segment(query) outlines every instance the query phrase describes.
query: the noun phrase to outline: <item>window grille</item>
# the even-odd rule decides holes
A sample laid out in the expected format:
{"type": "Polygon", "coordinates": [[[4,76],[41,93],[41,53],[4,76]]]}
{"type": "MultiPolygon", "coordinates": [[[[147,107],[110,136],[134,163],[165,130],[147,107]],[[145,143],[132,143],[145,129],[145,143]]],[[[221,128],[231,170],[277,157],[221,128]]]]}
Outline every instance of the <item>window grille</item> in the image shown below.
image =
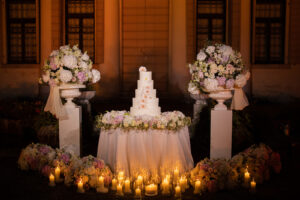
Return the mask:
{"type": "Polygon", "coordinates": [[[254,49],[254,62],[257,64],[284,64],[284,57],[285,25],[285,0],[256,0],[255,13],[255,35],[254,42],[255,40],[254,49]]]}
{"type": "Polygon", "coordinates": [[[200,49],[201,49],[206,41],[209,40],[221,42],[225,42],[226,38],[226,0],[197,0],[197,9],[196,32],[197,30],[196,39],[196,48],[198,53],[200,49]]]}
{"type": "Polygon", "coordinates": [[[95,30],[94,9],[95,11],[94,4],[95,6],[94,0],[66,0],[66,17],[65,15],[66,23],[66,43],[72,45],[78,44],[78,47],[84,52],[85,50],[94,62],[95,52],[95,30]]]}
{"type": "Polygon", "coordinates": [[[6,2],[6,14],[7,24],[6,22],[7,30],[7,55],[8,55],[7,59],[8,63],[37,63],[37,46],[36,41],[37,43],[36,36],[37,38],[36,31],[36,0],[10,0],[6,2]]]}

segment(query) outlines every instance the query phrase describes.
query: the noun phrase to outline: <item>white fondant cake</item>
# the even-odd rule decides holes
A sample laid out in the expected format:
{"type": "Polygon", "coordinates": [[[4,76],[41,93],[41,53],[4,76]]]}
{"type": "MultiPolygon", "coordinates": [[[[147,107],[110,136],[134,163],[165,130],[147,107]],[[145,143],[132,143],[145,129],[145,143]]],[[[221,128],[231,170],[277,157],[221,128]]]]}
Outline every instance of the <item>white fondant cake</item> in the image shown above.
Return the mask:
{"type": "Polygon", "coordinates": [[[145,67],[141,66],[139,69],[139,79],[137,82],[138,87],[135,91],[135,98],[133,98],[133,104],[131,108],[130,109],[130,114],[136,116],[141,115],[145,115],[156,116],[161,114],[161,109],[159,106],[159,100],[156,96],[156,91],[153,87],[152,72],[147,70],[145,67]]]}

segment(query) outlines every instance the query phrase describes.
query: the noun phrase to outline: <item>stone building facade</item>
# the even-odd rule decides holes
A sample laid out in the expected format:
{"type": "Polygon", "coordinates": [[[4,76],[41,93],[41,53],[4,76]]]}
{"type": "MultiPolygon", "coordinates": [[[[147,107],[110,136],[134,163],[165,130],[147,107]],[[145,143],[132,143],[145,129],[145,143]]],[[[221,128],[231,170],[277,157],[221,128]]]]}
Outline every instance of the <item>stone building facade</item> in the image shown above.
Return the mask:
{"type": "Polygon", "coordinates": [[[275,0],[275,5],[266,0],[217,0],[213,1],[195,0],[28,0],[28,5],[22,5],[25,1],[11,0],[1,0],[0,33],[0,98],[24,96],[33,97],[38,96],[41,91],[38,82],[41,67],[51,51],[67,43],[73,44],[77,43],[93,57],[94,65],[101,73],[101,81],[96,85],[97,97],[105,99],[120,97],[132,98],[138,75],[137,70],[140,65],[144,65],[153,71],[154,81],[160,97],[177,97],[188,96],[187,85],[190,77],[188,71],[187,64],[193,62],[204,38],[219,40],[233,46],[242,53],[244,61],[251,71],[252,77],[246,89],[249,94],[255,97],[273,97],[278,98],[293,97],[300,98],[300,63],[298,59],[300,55],[300,1],[294,0],[275,0]],[[259,15],[270,12],[264,16],[259,15]],[[31,15],[25,15],[26,11],[31,15]],[[29,18],[35,19],[30,22],[29,18]]]}

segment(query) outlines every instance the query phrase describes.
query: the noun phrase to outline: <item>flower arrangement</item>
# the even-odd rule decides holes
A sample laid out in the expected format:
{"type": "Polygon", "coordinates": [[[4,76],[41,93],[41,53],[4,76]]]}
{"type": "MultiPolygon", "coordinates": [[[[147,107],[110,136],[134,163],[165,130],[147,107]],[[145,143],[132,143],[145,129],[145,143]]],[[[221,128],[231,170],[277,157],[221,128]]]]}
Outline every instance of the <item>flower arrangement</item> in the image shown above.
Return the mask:
{"type": "Polygon", "coordinates": [[[263,144],[258,145],[254,145],[250,147],[246,150],[236,155],[230,160],[218,159],[210,160],[206,158],[198,163],[195,168],[191,170],[190,175],[192,184],[195,180],[200,180],[202,184],[202,192],[207,191],[211,192],[221,190],[226,187],[228,189],[232,189],[241,186],[244,180],[244,174],[247,168],[252,178],[254,178],[257,183],[261,184],[265,180],[269,180],[270,170],[274,171],[275,173],[279,173],[281,169],[280,155],[277,153],[272,151],[267,145],[263,144]]]}
{"type": "Polygon", "coordinates": [[[243,87],[246,83],[249,78],[250,74],[245,68],[241,56],[240,52],[234,51],[230,46],[223,44],[215,43],[213,44],[209,44],[204,47],[200,51],[197,56],[197,60],[193,64],[189,64],[189,68],[191,76],[191,80],[188,86],[188,91],[193,94],[198,94],[201,92],[209,92],[218,90],[231,89],[236,86],[237,87],[243,87]]]}
{"type": "Polygon", "coordinates": [[[68,45],[64,45],[66,46],[62,46],[57,50],[52,51],[52,52],[42,68],[43,74],[41,80],[40,78],[40,83],[46,83],[52,86],[55,85],[59,85],[63,83],[83,84],[86,83],[95,83],[100,80],[101,76],[99,71],[95,69],[92,69],[92,62],[87,53],[87,52],[82,53],[76,44],[72,48],[68,45]]]}
{"type": "Polygon", "coordinates": [[[80,179],[81,179],[85,187],[88,188],[88,187],[95,188],[97,187],[98,177],[103,175],[105,184],[107,187],[110,183],[112,178],[112,174],[109,168],[104,164],[103,160],[101,160],[90,155],[90,156],[83,157],[80,162],[80,167],[76,168],[74,172],[74,177],[77,183],[80,179]]]}
{"type": "Polygon", "coordinates": [[[107,183],[108,185],[111,181],[112,174],[110,170],[103,161],[90,155],[81,159],[66,149],[54,149],[47,145],[37,143],[28,145],[25,149],[23,149],[18,160],[18,164],[21,170],[28,170],[39,171],[43,175],[48,177],[50,173],[54,174],[55,167],[59,166],[61,171],[64,176],[64,183],[69,186],[73,184],[76,184],[79,178],[83,177],[84,182],[86,187],[95,187],[96,180],[99,175],[104,176],[106,185],[107,183]]]}
{"type": "Polygon", "coordinates": [[[186,117],[183,113],[179,111],[167,112],[162,113],[160,116],[156,116],[154,117],[145,115],[141,116],[132,116],[129,112],[125,111],[112,111],[96,116],[96,120],[97,128],[112,129],[120,128],[129,130],[130,129],[149,130],[147,129],[170,130],[177,130],[186,126],[190,125],[191,121],[190,117],[186,117]]]}

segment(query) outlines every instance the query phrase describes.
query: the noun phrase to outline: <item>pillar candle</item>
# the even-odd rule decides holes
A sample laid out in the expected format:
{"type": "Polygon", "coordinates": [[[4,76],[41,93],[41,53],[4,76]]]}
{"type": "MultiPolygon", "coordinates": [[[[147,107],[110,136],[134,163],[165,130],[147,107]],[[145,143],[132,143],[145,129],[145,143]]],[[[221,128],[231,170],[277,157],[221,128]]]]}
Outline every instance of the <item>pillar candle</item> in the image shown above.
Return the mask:
{"type": "Polygon", "coordinates": [[[170,193],[169,188],[169,182],[167,178],[165,178],[162,183],[162,194],[169,194],[170,193]]]}
{"type": "Polygon", "coordinates": [[[244,175],[244,179],[247,184],[250,178],[250,174],[246,168],[246,171],[244,175]]]}
{"type": "Polygon", "coordinates": [[[139,187],[135,189],[135,198],[141,198],[141,189],[139,187]]]}
{"type": "Polygon", "coordinates": [[[58,165],[55,169],[55,178],[56,182],[59,182],[60,180],[60,173],[61,171],[59,166],[58,165]]]}
{"type": "Polygon", "coordinates": [[[256,188],[256,183],[254,179],[253,179],[250,184],[251,188],[251,192],[255,192],[256,188]]]}
{"type": "Polygon", "coordinates": [[[84,191],[82,179],[80,179],[78,183],[78,190],[76,190],[80,193],[84,193],[84,191]]]}
{"type": "Polygon", "coordinates": [[[181,189],[179,185],[178,184],[175,188],[175,197],[177,198],[181,196],[181,189]]]}
{"type": "Polygon", "coordinates": [[[178,168],[175,168],[174,171],[174,181],[177,181],[178,175],[179,177],[179,172],[178,168]]]}
{"type": "Polygon", "coordinates": [[[200,193],[201,181],[200,180],[196,180],[195,183],[195,187],[194,194],[196,194],[200,193]]]}
{"type": "Polygon", "coordinates": [[[51,173],[50,172],[49,179],[49,186],[53,187],[54,185],[55,187],[55,178],[53,174],[51,173]]]}
{"type": "Polygon", "coordinates": [[[99,186],[100,188],[104,188],[104,178],[105,177],[101,176],[99,178],[99,186]]]}
{"type": "Polygon", "coordinates": [[[117,195],[123,196],[122,184],[121,186],[120,182],[117,186],[117,195]]]}
{"type": "Polygon", "coordinates": [[[114,177],[112,180],[112,183],[111,190],[115,191],[116,189],[117,191],[117,181],[114,177]]]}
{"type": "Polygon", "coordinates": [[[125,185],[124,192],[127,193],[131,193],[131,186],[130,188],[131,184],[130,186],[130,180],[127,178],[125,181],[125,185]]]}

